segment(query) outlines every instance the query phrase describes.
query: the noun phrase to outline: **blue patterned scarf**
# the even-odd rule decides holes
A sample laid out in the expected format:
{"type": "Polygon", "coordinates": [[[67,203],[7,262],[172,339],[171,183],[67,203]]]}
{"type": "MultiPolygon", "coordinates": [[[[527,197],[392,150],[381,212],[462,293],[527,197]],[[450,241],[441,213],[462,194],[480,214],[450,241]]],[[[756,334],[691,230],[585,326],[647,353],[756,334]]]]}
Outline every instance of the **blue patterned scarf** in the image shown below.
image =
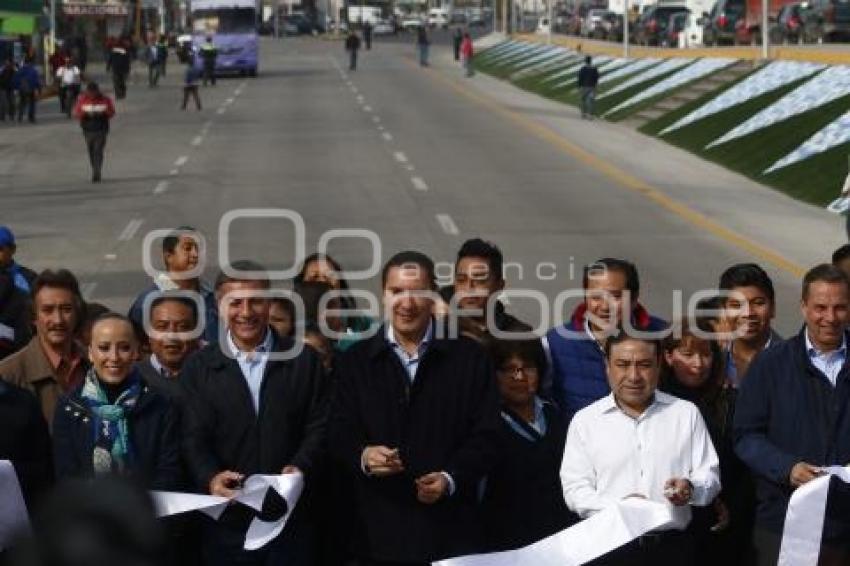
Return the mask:
{"type": "Polygon", "coordinates": [[[92,417],[93,451],[93,467],[95,475],[126,472],[131,466],[133,458],[127,418],[127,414],[137,403],[142,390],[139,376],[135,369],[126,379],[127,386],[112,405],[93,368],[87,373],[82,392],[82,398],[92,417]]]}

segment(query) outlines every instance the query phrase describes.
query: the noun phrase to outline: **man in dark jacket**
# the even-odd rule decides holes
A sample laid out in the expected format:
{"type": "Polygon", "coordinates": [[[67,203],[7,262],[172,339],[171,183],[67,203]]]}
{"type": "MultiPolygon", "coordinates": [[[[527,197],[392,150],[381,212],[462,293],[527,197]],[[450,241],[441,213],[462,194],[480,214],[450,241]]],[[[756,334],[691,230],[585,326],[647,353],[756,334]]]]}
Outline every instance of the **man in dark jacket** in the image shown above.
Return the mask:
{"type": "MultiPolygon", "coordinates": [[[[778,557],[787,507],[794,490],[823,474],[823,467],[850,463],[850,366],[847,361],[850,284],[843,272],[828,263],[812,268],[803,278],[802,307],[805,323],[799,334],[756,356],[740,389],[734,420],[735,450],[756,476],[759,503],[756,518],[755,546],[759,554],[759,564],[775,564],[778,557]]],[[[824,549],[842,559],[832,563],[843,564],[850,559],[850,536],[846,522],[842,525],[826,519],[823,530],[824,549]]]]}
{"type": "Polygon", "coordinates": [[[113,46],[109,53],[109,57],[108,66],[112,73],[113,85],[116,99],[125,99],[127,90],[126,81],[130,71],[131,60],[129,50],[131,49],[129,40],[120,42],[113,46]]]}
{"type": "Polygon", "coordinates": [[[15,116],[14,89],[14,76],[17,70],[13,59],[10,57],[4,63],[2,69],[0,69],[0,121],[6,121],[7,115],[10,122],[13,121],[15,116]]]}
{"type": "Polygon", "coordinates": [[[568,422],[577,411],[608,395],[610,391],[605,364],[604,344],[608,337],[621,325],[630,325],[636,330],[656,332],[664,329],[667,325],[663,320],[653,317],[638,302],[640,286],[638,272],[635,266],[626,260],[611,258],[604,258],[585,267],[583,275],[584,301],[573,313],[570,321],[549,331],[544,338],[545,344],[549,349],[552,365],[549,377],[544,382],[544,391],[551,389],[552,398],[560,408],[568,422]]]}
{"type": "Polygon", "coordinates": [[[452,37],[452,42],[454,58],[455,61],[459,61],[460,55],[461,44],[463,40],[463,30],[459,27],[455,27],[452,37]]]}
{"type": "Polygon", "coordinates": [[[32,335],[31,320],[31,310],[29,297],[16,288],[9,273],[0,271],[0,360],[22,349],[29,341],[32,335]]]}
{"type": "Polygon", "coordinates": [[[599,73],[596,67],[592,65],[592,58],[586,55],[585,63],[578,72],[578,86],[580,90],[581,102],[581,115],[583,119],[592,119],[594,114],[594,100],[599,78],[599,73]]]}
{"type": "Polygon", "coordinates": [[[505,286],[503,271],[504,262],[501,250],[496,246],[479,238],[474,238],[464,242],[457,255],[454,272],[453,305],[458,310],[460,328],[464,334],[486,344],[492,341],[494,332],[517,333],[528,332],[532,330],[530,326],[507,313],[503,304],[497,299],[505,286]],[[488,305],[493,301],[492,314],[488,313],[488,305]]]}
{"type": "Polygon", "coordinates": [[[22,122],[25,111],[31,124],[36,121],[36,106],[37,96],[41,93],[42,84],[38,72],[33,64],[32,60],[27,59],[21,67],[16,73],[13,79],[13,85],[19,96],[18,105],[18,122],[22,122]]]}
{"type": "Polygon", "coordinates": [[[340,359],[330,431],[330,443],[333,459],[346,470],[353,488],[353,550],[363,564],[425,564],[443,558],[481,551],[483,535],[478,505],[478,489],[495,460],[499,419],[498,395],[489,358],[475,341],[449,337],[431,316],[435,291],[433,262],[419,252],[402,252],[387,261],[382,276],[387,322],[376,335],[351,347],[340,359]]]}
{"type": "Polygon", "coordinates": [[[79,120],[86,143],[92,172],[92,182],[96,183],[101,181],[102,168],[103,164],[105,147],[109,130],[109,123],[115,113],[114,106],[111,99],[103,94],[96,82],[90,82],[87,86],[85,93],[78,98],[74,111],[74,116],[79,120]]]}
{"type": "Polygon", "coordinates": [[[4,382],[0,380],[0,460],[10,460],[14,466],[26,504],[31,510],[38,497],[45,493],[52,483],[53,469],[50,438],[47,426],[36,399],[26,391],[4,382]]]}
{"type": "Polygon", "coordinates": [[[349,70],[352,71],[356,70],[357,64],[357,57],[360,46],[360,39],[354,30],[350,30],[345,42],[345,48],[349,55],[349,70]]]}
{"type": "MultiPolygon", "coordinates": [[[[259,551],[243,551],[245,533],[254,513],[248,507],[238,504],[230,505],[218,522],[206,521],[203,553],[205,564],[212,565],[312,565],[314,557],[313,503],[310,491],[324,452],[326,417],[325,386],[321,361],[310,348],[300,349],[291,339],[278,337],[269,327],[269,279],[239,279],[220,273],[215,286],[226,327],[226,335],[220,344],[208,345],[188,360],[182,369],[181,380],[186,389],[185,457],[196,488],[204,493],[232,498],[245,478],[255,474],[284,474],[302,472],[305,478],[305,492],[282,534],[259,551]]],[[[254,262],[239,261],[232,264],[234,271],[261,273],[265,270],[254,262]]]]}
{"type": "Polygon", "coordinates": [[[363,31],[364,39],[366,50],[371,50],[372,41],[373,33],[373,27],[370,21],[366,21],[363,25],[363,31]]]}

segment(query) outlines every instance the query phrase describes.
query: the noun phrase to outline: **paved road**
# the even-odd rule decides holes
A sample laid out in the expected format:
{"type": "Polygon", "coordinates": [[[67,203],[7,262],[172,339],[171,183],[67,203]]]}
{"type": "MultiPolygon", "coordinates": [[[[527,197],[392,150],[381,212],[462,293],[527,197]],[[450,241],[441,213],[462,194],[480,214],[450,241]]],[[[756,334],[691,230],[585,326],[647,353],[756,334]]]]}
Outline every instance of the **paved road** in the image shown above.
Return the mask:
{"type": "MultiPolygon", "coordinates": [[[[560,290],[580,287],[580,265],[601,256],[631,257],[641,268],[647,305],[664,316],[671,315],[677,289],[686,294],[712,286],[722,268],[733,261],[764,261],[776,279],[780,305],[780,329],[789,333],[797,327],[798,271],[826,255],[843,239],[840,222],[824,212],[793,201],[724,170],[615,125],[580,121],[573,110],[540,100],[484,76],[466,80],[448,57],[448,47],[435,46],[433,67],[426,70],[415,66],[413,46],[378,39],[356,73],[346,73],[341,43],[306,38],[264,42],[260,78],[221,80],[217,87],[202,89],[203,112],[180,112],[176,65],[158,90],[135,84],[119,109],[109,141],[104,183],[92,186],[79,130],[46,104],[39,126],[0,126],[0,188],[3,223],[10,223],[19,235],[20,261],[36,268],[64,265],[78,272],[90,298],[122,310],[147,280],[141,267],[143,237],[151,230],[189,224],[210,235],[208,274],[214,272],[220,218],[229,211],[248,207],[296,210],[306,222],[306,249],[312,251],[322,234],[333,229],[366,228],[380,235],[383,258],[402,248],[417,248],[449,263],[463,239],[479,234],[500,244],[514,266],[508,271],[510,286],[542,292],[551,301],[560,290]]],[[[251,257],[279,270],[291,265],[296,255],[293,232],[286,219],[234,221],[229,248],[231,258],[251,257]]],[[[334,240],[329,249],[350,269],[367,269],[371,262],[371,247],[365,240],[334,240]]],[[[514,298],[511,308],[531,319],[539,318],[531,300],[514,298]]],[[[377,277],[353,286],[376,291],[377,277]]],[[[551,304],[544,321],[553,319],[551,304]]]]}

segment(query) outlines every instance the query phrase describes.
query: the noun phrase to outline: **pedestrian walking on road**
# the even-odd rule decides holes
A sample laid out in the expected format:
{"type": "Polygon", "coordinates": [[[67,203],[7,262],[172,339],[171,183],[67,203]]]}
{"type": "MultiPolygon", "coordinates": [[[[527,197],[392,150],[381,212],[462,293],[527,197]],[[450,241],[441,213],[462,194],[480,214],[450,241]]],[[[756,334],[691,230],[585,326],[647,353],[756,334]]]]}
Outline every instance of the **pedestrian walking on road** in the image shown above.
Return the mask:
{"type": "Polygon", "coordinates": [[[599,74],[598,70],[592,63],[592,57],[586,56],[584,66],[579,70],[578,77],[578,84],[581,96],[581,113],[582,119],[593,119],[594,113],[594,101],[599,78],[599,74]]]}
{"type": "Polygon", "coordinates": [[[216,84],[216,78],[215,73],[216,65],[216,61],[218,53],[217,49],[214,44],[211,36],[207,36],[206,41],[200,48],[200,52],[203,64],[203,85],[206,86],[210,82],[214,87],[216,84]]]}
{"type": "Polygon", "coordinates": [[[78,96],[79,96],[81,88],[81,72],[78,66],[72,60],[67,60],[56,70],[56,75],[59,85],[59,95],[60,109],[70,117],[78,96]]]}
{"type": "Polygon", "coordinates": [[[473,76],[474,72],[472,64],[473,64],[474,49],[471,37],[468,33],[464,33],[461,48],[461,57],[466,76],[469,77],[473,76]]]}
{"type": "Polygon", "coordinates": [[[128,47],[124,42],[119,42],[111,48],[109,56],[109,67],[111,71],[114,91],[116,99],[125,99],[127,90],[126,82],[130,72],[130,56],[128,47]]]}
{"type": "Polygon", "coordinates": [[[160,76],[164,77],[166,74],[168,55],[168,43],[165,35],[160,35],[159,39],[156,45],[160,76]]]}
{"type": "Polygon", "coordinates": [[[10,56],[0,70],[0,121],[6,121],[6,117],[8,116],[9,121],[14,121],[15,112],[14,89],[14,79],[17,69],[13,59],[10,56]]]}
{"type": "Polygon", "coordinates": [[[426,29],[424,25],[417,27],[417,44],[419,55],[420,66],[427,67],[428,65],[429,47],[430,43],[426,29]]]}
{"type": "Polygon", "coordinates": [[[460,60],[460,55],[461,47],[463,40],[463,32],[460,27],[456,27],[453,32],[452,41],[454,58],[455,62],[460,60]]]}
{"type": "Polygon", "coordinates": [[[153,88],[158,86],[158,81],[161,74],[161,70],[158,47],[156,44],[150,44],[145,51],[145,55],[148,65],[148,79],[149,87],[153,88]]]}
{"type": "Polygon", "coordinates": [[[372,24],[368,21],[366,21],[363,26],[363,32],[364,36],[365,46],[367,50],[371,50],[373,32],[373,28],[372,24]]]}
{"type": "Polygon", "coordinates": [[[92,171],[92,183],[100,182],[106,142],[109,130],[109,123],[115,112],[112,100],[101,92],[96,82],[89,82],[85,92],[80,97],[74,110],[74,115],[80,121],[87,147],[92,171]]]}
{"type": "Polygon", "coordinates": [[[32,60],[28,58],[14,76],[13,81],[13,87],[18,93],[18,112],[17,114],[18,122],[22,121],[25,111],[31,124],[36,121],[36,100],[41,91],[42,85],[38,72],[33,65],[32,60]]]}
{"type": "Polygon", "coordinates": [[[184,78],[182,110],[186,110],[190,96],[194,99],[197,111],[201,111],[201,102],[199,96],[198,82],[199,78],[199,74],[194,62],[194,57],[190,57],[186,69],[184,78]]]}
{"type": "Polygon", "coordinates": [[[351,30],[345,41],[345,48],[349,55],[349,71],[355,71],[357,66],[357,56],[360,45],[360,39],[354,30],[351,30]]]}

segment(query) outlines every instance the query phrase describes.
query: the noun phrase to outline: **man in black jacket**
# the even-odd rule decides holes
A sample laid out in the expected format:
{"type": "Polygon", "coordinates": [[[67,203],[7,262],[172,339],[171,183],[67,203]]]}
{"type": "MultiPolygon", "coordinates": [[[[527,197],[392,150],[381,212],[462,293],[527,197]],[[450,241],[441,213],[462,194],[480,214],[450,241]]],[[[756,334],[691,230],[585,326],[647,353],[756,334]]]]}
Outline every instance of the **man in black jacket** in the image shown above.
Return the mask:
{"type": "MultiPolygon", "coordinates": [[[[306,479],[305,491],[283,534],[260,550],[248,552],[242,549],[247,528],[254,514],[242,504],[230,505],[218,522],[208,521],[205,527],[203,555],[205,565],[311,565],[314,535],[312,528],[311,479],[315,477],[325,442],[326,409],[323,370],[318,356],[309,349],[298,351],[293,340],[278,337],[269,327],[269,279],[234,278],[223,272],[217,277],[215,288],[225,328],[219,344],[209,344],[187,361],[181,373],[181,383],[186,387],[185,457],[196,487],[202,492],[229,498],[234,497],[245,478],[254,474],[282,474],[302,472],[306,479]]],[[[231,264],[239,272],[264,273],[264,268],[252,262],[242,261],[231,264]]]]}
{"type": "Polygon", "coordinates": [[[592,65],[592,57],[586,56],[584,66],[579,70],[578,77],[578,86],[580,90],[581,100],[581,115],[583,119],[592,119],[594,110],[593,108],[596,90],[599,78],[599,73],[596,67],[592,65]]]}
{"type": "MultiPolygon", "coordinates": [[[[787,507],[793,492],[824,473],[828,466],[843,466],[850,462],[850,368],[847,351],[850,335],[846,330],[850,317],[850,283],[843,272],[828,263],[812,268],[804,277],[801,308],[806,322],[799,334],[756,356],[740,389],[734,416],[735,452],[756,476],[758,504],[754,539],[759,564],[777,564],[787,507]]],[[[824,551],[839,559],[820,563],[845,564],[850,560],[850,535],[845,518],[834,522],[826,518],[823,528],[824,551]]]]}
{"type": "Polygon", "coordinates": [[[431,317],[435,293],[434,266],[431,260],[419,252],[403,252],[388,260],[382,275],[387,322],[376,335],[353,346],[340,359],[329,434],[332,457],[348,472],[354,496],[353,549],[363,565],[414,565],[482,550],[482,533],[477,501],[479,486],[494,461],[499,422],[498,394],[489,358],[477,343],[467,338],[446,338],[444,328],[431,317]]]}
{"type": "Polygon", "coordinates": [[[357,57],[360,46],[360,39],[354,30],[351,30],[345,41],[345,48],[349,54],[349,70],[352,71],[356,70],[357,64],[357,57]]]}

